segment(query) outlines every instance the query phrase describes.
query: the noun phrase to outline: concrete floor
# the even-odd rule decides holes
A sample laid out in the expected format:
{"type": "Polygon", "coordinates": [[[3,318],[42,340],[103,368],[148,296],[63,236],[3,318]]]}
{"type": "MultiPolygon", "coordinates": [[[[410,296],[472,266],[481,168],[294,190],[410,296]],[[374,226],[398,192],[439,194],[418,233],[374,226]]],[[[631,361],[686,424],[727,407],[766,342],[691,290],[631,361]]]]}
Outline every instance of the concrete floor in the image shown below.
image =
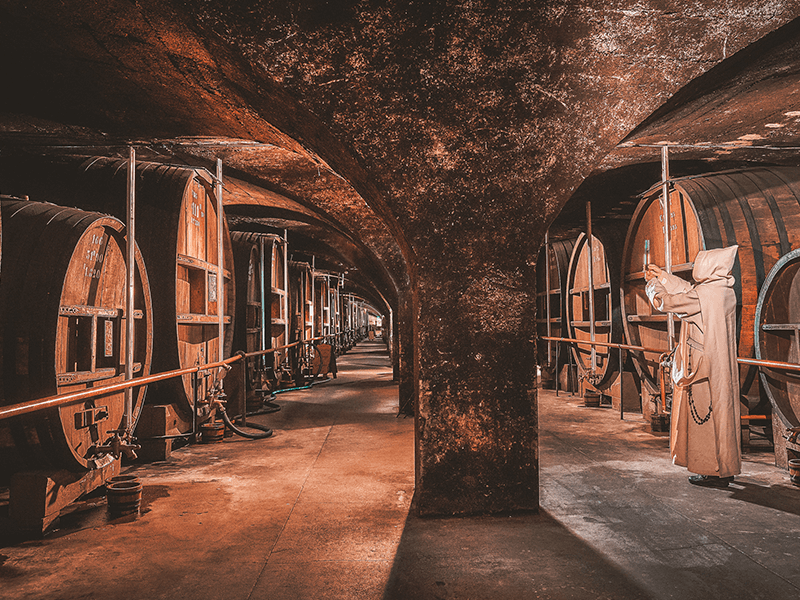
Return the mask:
{"type": "Polygon", "coordinates": [[[610,408],[585,409],[577,398],[540,392],[541,513],[467,518],[418,519],[409,514],[413,485],[413,420],[396,416],[397,393],[383,344],[363,343],[339,360],[339,378],[308,390],[279,395],[282,412],[257,418],[275,428],[274,437],[257,442],[230,437],[220,444],[191,446],[176,451],[168,462],[132,467],[144,483],[142,515],[110,520],[100,499],[62,517],[55,530],[41,540],[16,540],[0,518],[0,597],[57,600],[84,598],[129,599],[468,599],[472,600],[541,599],[787,599],[800,597],[800,488],[791,485],[785,472],[771,466],[771,453],[746,454],[745,472],[728,491],[690,487],[684,470],[669,464],[666,437],[650,435],[639,415],[628,414],[623,422],[610,408]]]}

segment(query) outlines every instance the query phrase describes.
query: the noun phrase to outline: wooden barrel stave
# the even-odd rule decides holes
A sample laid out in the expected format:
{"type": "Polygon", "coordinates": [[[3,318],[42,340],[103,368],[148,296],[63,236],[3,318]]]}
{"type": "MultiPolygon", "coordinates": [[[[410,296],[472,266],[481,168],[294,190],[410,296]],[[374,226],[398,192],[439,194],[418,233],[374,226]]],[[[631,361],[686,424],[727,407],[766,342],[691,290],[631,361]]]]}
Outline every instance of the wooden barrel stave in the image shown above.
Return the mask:
{"type": "MultiPolygon", "coordinates": [[[[102,215],[35,202],[3,201],[2,211],[12,225],[6,240],[10,250],[7,276],[0,284],[3,327],[3,353],[15,361],[4,365],[5,403],[13,403],[124,380],[125,316],[126,280],[124,226],[118,220],[102,215]]],[[[110,455],[93,455],[91,448],[108,440],[109,431],[121,426],[124,413],[124,394],[117,394],[13,419],[12,424],[15,440],[30,466],[47,466],[81,470],[100,466],[110,460],[110,455]]],[[[149,287],[141,256],[137,251],[135,307],[137,311],[135,358],[137,362],[136,377],[149,373],[152,347],[151,310],[149,287]]],[[[134,394],[134,419],[138,416],[144,397],[144,389],[134,394]]]]}

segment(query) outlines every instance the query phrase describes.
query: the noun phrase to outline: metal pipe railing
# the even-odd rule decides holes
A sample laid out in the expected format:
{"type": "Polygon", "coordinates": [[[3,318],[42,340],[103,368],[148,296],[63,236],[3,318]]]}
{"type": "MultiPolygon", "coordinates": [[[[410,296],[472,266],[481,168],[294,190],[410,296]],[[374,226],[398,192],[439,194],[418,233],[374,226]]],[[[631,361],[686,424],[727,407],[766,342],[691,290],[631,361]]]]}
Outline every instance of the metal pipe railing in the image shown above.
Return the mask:
{"type": "Polygon", "coordinates": [[[227,366],[244,359],[276,352],[312,342],[323,340],[326,336],[320,336],[312,339],[298,341],[278,347],[242,354],[237,354],[229,358],[212,363],[179,369],[133,379],[129,379],[115,384],[32,400],[8,406],[0,406],[0,420],[34,412],[76,403],[89,399],[104,396],[137,387],[169,379],[227,366]]]}
{"type": "MultiPolygon", "coordinates": [[[[571,343],[590,344],[612,348],[640,351],[658,354],[662,354],[664,350],[623,344],[584,340],[572,338],[550,337],[541,337],[545,340],[571,343]]],[[[768,360],[737,357],[737,362],[740,364],[770,368],[789,370],[800,371],[800,364],[768,360]]]]}
{"type": "Polygon", "coordinates": [[[223,367],[240,360],[242,356],[234,356],[225,360],[162,373],[125,381],[107,386],[85,390],[33,400],[9,406],[0,407],[0,420],[37,411],[76,403],[88,399],[107,395],[131,388],[202,371],[223,367]]]}
{"type": "MultiPolygon", "coordinates": [[[[622,350],[632,350],[659,354],[659,380],[662,403],[662,409],[666,412],[666,395],[663,368],[663,358],[669,354],[657,349],[624,344],[567,338],[545,336],[540,339],[549,341],[584,344],[620,349],[620,372],[622,372],[622,350]]],[[[800,364],[766,360],[737,357],[737,363],[747,365],[768,368],[787,370],[800,372],[800,364]]],[[[742,415],[741,420],[767,420],[767,415],[742,415]]],[[[623,417],[622,383],[620,383],[620,417],[623,417]]],[[[556,395],[558,390],[556,383],[556,395]]]]}

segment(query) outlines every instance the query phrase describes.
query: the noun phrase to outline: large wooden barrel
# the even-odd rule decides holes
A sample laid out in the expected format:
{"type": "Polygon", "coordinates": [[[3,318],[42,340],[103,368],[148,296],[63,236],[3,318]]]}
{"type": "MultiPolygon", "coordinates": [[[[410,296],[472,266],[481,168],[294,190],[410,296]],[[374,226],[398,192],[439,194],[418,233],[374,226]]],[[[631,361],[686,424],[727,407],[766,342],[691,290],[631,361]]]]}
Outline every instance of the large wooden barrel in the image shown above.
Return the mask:
{"type": "MultiPolygon", "coordinates": [[[[669,197],[672,267],[673,273],[690,281],[695,257],[699,250],[739,245],[738,259],[734,271],[738,307],[739,357],[754,357],[754,322],[758,293],[769,271],[781,255],[800,246],[800,169],[791,167],[767,167],[680,178],[671,181],[669,197]]],[[[638,353],[635,362],[644,382],[653,394],[657,391],[657,360],[660,353],[669,350],[667,316],[652,309],[644,292],[645,244],[649,246],[649,262],[665,266],[665,251],[661,183],[644,194],[630,223],[623,252],[623,276],[622,301],[627,340],[632,344],[657,349],[652,353],[638,353]]],[[[752,394],[757,369],[744,367],[739,375],[744,395],[752,394]]],[[[679,319],[674,319],[676,340],[680,327],[679,319]]]]}
{"type": "MultiPolygon", "coordinates": [[[[575,239],[559,240],[543,245],[539,253],[536,270],[537,276],[537,332],[539,337],[567,337],[567,313],[565,309],[565,301],[567,289],[567,277],[570,259],[575,243],[575,239]]],[[[548,374],[548,379],[556,376],[561,366],[568,361],[569,345],[565,343],[547,342],[540,339],[537,346],[538,364],[543,368],[543,378],[548,374]]]]}
{"type": "Polygon", "coordinates": [[[307,262],[288,261],[290,308],[290,342],[312,339],[314,322],[313,289],[313,274],[311,266],[307,262]]]}
{"type": "MultiPolygon", "coordinates": [[[[595,342],[619,343],[622,339],[622,328],[619,305],[617,299],[618,279],[616,265],[610,262],[610,257],[603,242],[597,236],[592,236],[592,273],[591,286],[594,303],[593,312],[595,342]]],[[[582,233],[575,243],[570,260],[567,277],[566,314],[569,338],[591,341],[592,315],[590,308],[589,249],[588,236],[582,233]]],[[[572,351],[581,376],[599,390],[607,389],[614,381],[619,372],[618,351],[596,345],[592,366],[592,346],[588,344],[573,344],[572,351]]]]}
{"type": "Polygon", "coordinates": [[[331,334],[336,335],[337,337],[337,346],[338,344],[338,334],[340,334],[342,329],[342,312],[341,305],[340,282],[339,276],[334,274],[329,279],[331,315],[331,334]]]}
{"type": "MultiPolygon", "coordinates": [[[[756,310],[754,333],[756,359],[761,359],[800,364],[800,249],[795,249],[780,258],[769,273],[759,294],[756,310]]],[[[788,458],[795,458],[800,451],[800,443],[796,438],[794,443],[787,442],[784,435],[789,428],[800,427],[800,372],[780,369],[760,368],[760,374],[763,387],[772,405],[776,462],[786,468],[788,458]],[[787,448],[796,454],[787,455],[787,448]]]]}
{"type": "MultiPolygon", "coordinates": [[[[232,252],[225,214],[217,215],[217,200],[211,176],[205,169],[144,162],[136,164],[137,240],[148,268],[153,288],[159,292],[153,298],[154,324],[157,340],[153,355],[153,371],[162,372],[216,361],[222,356],[229,356],[232,340],[235,296],[232,252]],[[219,266],[217,230],[220,218],[222,226],[222,248],[223,264],[219,266]],[[217,283],[219,276],[222,280],[223,305],[219,311],[217,283]],[[223,323],[223,340],[219,334],[220,312],[223,323]]],[[[94,191],[94,198],[112,208],[113,214],[119,214],[125,205],[126,161],[106,158],[95,158],[83,163],[79,185],[94,191]]],[[[190,423],[193,406],[192,375],[185,375],[180,378],[163,381],[153,386],[148,398],[149,403],[174,406],[185,421],[177,427],[183,431],[190,423]]],[[[198,399],[202,402],[213,382],[213,375],[207,374],[199,380],[198,399]]]]}
{"type": "MultiPolygon", "coordinates": [[[[286,242],[282,237],[272,234],[248,232],[233,232],[231,236],[235,268],[236,296],[236,320],[234,326],[233,349],[251,352],[283,346],[288,338],[287,276],[286,271],[286,242]]],[[[262,388],[271,381],[281,365],[285,352],[265,356],[261,359],[249,361],[248,383],[249,389],[262,388]]]]}
{"type": "MultiPolygon", "coordinates": [[[[214,361],[230,352],[233,332],[231,325],[234,311],[233,264],[228,230],[224,215],[217,215],[217,201],[211,176],[205,169],[148,162],[136,162],[136,237],[148,270],[152,288],[157,291],[153,298],[153,328],[157,338],[153,353],[153,372],[162,372],[214,361]],[[224,303],[222,307],[223,341],[220,340],[216,280],[222,275],[224,303]],[[223,266],[217,265],[217,224],[222,219],[223,266]]],[[[25,156],[0,162],[3,185],[9,189],[54,202],[108,213],[121,219],[126,219],[127,161],[108,157],[80,158],[38,158],[25,156]]],[[[146,402],[175,407],[179,421],[175,427],[185,432],[192,422],[192,376],[186,375],[181,378],[166,381],[150,386],[146,402]]],[[[209,375],[200,380],[199,394],[201,401],[212,382],[209,375]]]]}
{"type": "MultiPolygon", "coordinates": [[[[0,342],[5,359],[3,367],[4,404],[9,404],[121,382],[125,376],[126,320],[126,244],[124,224],[110,216],[44,203],[7,199],[0,201],[3,225],[3,276],[0,282],[0,342]]],[[[10,423],[15,442],[30,466],[64,468],[77,471],[103,466],[113,460],[109,454],[96,449],[110,440],[110,432],[122,427],[125,409],[124,392],[14,418],[10,423]]],[[[134,377],[141,377],[150,373],[153,344],[153,326],[150,287],[141,254],[137,250],[135,276],[135,328],[134,377]]],[[[143,388],[133,394],[133,418],[137,420],[146,393],[143,388]]]]}
{"type": "Polygon", "coordinates": [[[331,335],[331,294],[330,279],[328,275],[315,272],[314,275],[314,337],[331,335]]]}

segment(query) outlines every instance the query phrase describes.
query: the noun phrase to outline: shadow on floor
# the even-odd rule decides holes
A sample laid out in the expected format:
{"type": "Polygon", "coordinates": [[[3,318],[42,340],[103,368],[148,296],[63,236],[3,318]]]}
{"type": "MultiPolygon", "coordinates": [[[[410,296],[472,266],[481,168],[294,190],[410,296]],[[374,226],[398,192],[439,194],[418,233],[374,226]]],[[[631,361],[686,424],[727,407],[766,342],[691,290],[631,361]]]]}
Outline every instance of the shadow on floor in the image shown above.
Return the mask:
{"type": "Polygon", "coordinates": [[[729,495],[732,499],[800,516],[799,487],[786,485],[759,485],[738,480],[727,489],[734,491],[729,495]]]}
{"type": "Polygon", "coordinates": [[[463,518],[421,518],[409,514],[386,589],[382,600],[434,600],[460,598],[475,600],[499,600],[529,598],[568,598],[576,600],[622,600],[647,598],[648,594],[633,582],[628,576],[545,512],[463,518]]]}

